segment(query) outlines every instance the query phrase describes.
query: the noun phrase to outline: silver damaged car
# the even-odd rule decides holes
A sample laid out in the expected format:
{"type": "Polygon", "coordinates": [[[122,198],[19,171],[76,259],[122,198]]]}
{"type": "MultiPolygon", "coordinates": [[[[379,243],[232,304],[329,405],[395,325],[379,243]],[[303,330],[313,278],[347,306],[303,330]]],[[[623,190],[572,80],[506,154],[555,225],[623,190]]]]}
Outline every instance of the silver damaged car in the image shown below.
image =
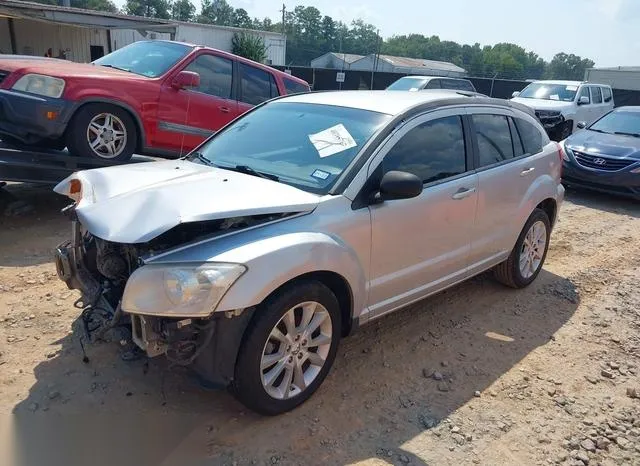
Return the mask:
{"type": "Polygon", "coordinates": [[[519,104],[463,92],[437,90],[418,93],[352,91],[303,94],[276,99],[253,109],[224,128],[183,159],[109,167],[75,173],[54,188],[75,201],[63,211],[72,220],[72,239],[56,248],[58,276],[71,288],[81,290],[82,327],[93,341],[116,329],[150,357],[165,355],[172,363],[190,367],[204,384],[229,388],[241,402],[258,412],[272,416],[292,409],[313,395],[326,376],[335,358],[340,340],[363,325],[492,268],[498,281],[517,289],[531,284],[543,267],[552,228],[564,195],[561,179],[562,149],[550,140],[530,109],[519,104]]]}

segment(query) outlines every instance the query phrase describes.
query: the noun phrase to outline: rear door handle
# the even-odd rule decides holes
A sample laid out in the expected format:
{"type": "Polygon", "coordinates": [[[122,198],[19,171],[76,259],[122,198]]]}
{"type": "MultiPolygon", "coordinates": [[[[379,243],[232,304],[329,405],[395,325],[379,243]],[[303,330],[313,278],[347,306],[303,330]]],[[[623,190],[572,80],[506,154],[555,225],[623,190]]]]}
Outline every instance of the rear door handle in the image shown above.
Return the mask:
{"type": "Polygon", "coordinates": [[[520,176],[524,177],[531,173],[535,170],[535,167],[531,167],[524,170],[520,173],[520,176]]]}
{"type": "Polygon", "coordinates": [[[229,107],[221,106],[220,105],[219,110],[224,113],[229,113],[230,111],[229,107]]]}
{"type": "Polygon", "coordinates": [[[452,195],[452,199],[456,200],[460,200],[470,196],[477,191],[475,187],[473,188],[460,188],[457,192],[452,195]]]}

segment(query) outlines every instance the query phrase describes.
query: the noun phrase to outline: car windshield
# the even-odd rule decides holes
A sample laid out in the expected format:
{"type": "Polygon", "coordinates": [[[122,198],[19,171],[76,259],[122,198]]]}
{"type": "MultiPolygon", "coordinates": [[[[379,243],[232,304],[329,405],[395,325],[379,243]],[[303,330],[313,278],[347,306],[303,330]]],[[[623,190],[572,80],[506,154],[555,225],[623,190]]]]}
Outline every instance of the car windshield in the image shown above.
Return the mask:
{"type": "Polygon", "coordinates": [[[160,76],[191,51],[192,47],[180,43],[161,41],[139,41],[117,50],[93,62],[94,64],[119,69],[152,78],[160,76]]]}
{"type": "Polygon", "coordinates": [[[525,88],[518,96],[519,97],[534,99],[551,100],[570,102],[574,100],[578,89],[577,85],[552,84],[548,83],[532,83],[525,88]]]}
{"type": "Polygon", "coordinates": [[[640,112],[622,111],[616,111],[609,113],[602,118],[591,125],[588,129],[594,131],[615,134],[617,133],[633,135],[640,135],[640,112]]]}
{"type": "Polygon", "coordinates": [[[363,146],[382,125],[390,119],[389,115],[359,109],[307,103],[274,102],[249,113],[219,133],[187,158],[188,159],[271,178],[315,194],[326,194],[363,146]]]}
{"type": "Polygon", "coordinates": [[[396,81],[386,88],[389,90],[418,90],[422,88],[427,83],[428,79],[422,78],[404,77],[396,81]]]}

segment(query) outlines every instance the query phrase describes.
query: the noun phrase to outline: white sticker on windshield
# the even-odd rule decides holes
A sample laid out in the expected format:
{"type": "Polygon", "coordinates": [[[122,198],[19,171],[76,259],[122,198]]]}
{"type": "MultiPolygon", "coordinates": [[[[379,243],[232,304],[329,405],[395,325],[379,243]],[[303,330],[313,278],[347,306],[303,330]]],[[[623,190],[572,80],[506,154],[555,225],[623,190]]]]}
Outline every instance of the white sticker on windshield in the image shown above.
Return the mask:
{"type": "Polygon", "coordinates": [[[311,175],[312,177],[317,178],[322,180],[326,180],[330,175],[331,174],[327,172],[322,170],[316,169],[311,175]]]}
{"type": "Polygon", "coordinates": [[[566,88],[567,91],[577,91],[578,87],[579,86],[571,85],[567,85],[566,88]]]}
{"type": "Polygon", "coordinates": [[[418,88],[417,87],[413,87],[408,90],[410,91],[418,91],[418,88]]]}
{"type": "Polygon", "coordinates": [[[549,97],[550,100],[560,100],[559,95],[555,94],[551,95],[549,97]]]}
{"type": "Polygon", "coordinates": [[[308,135],[309,139],[316,149],[321,158],[327,157],[346,150],[356,146],[357,144],[343,124],[339,124],[318,133],[308,135]]]}

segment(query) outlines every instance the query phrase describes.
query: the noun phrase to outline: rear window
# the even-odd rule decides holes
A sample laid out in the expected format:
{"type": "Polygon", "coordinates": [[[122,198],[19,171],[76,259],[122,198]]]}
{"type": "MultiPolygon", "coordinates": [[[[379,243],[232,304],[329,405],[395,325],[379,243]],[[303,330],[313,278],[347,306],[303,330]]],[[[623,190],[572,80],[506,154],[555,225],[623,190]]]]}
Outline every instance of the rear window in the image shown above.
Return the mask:
{"type": "Polygon", "coordinates": [[[284,83],[287,94],[291,94],[309,92],[309,86],[287,78],[283,78],[284,83]]]}
{"type": "Polygon", "coordinates": [[[544,144],[542,134],[538,127],[527,121],[519,118],[515,118],[516,125],[526,153],[531,154],[535,154],[541,152],[544,144]]]}
{"type": "Polygon", "coordinates": [[[475,92],[474,88],[470,82],[465,80],[443,79],[441,81],[441,85],[443,89],[461,90],[466,91],[470,91],[475,92]]]}
{"type": "Polygon", "coordinates": [[[477,138],[479,157],[479,165],[482,167],[491,165],[505,161],[514,157],[514,148],[507,116],[487,114],[472,115],[473,121],[477,138]]]}
{"type": "Polygon", "coordinates": [[[611,88],[605,87],[602,88],[603,94],[604,102],[611,102],[612,100],[612,92],[611,88]]]}
{"type": "Polygon", "coordinates": [[[601,88],[598,86],[591,86],[592,102],[594,104],[598,104],[602,103],[602,95],[601,88]]]}

